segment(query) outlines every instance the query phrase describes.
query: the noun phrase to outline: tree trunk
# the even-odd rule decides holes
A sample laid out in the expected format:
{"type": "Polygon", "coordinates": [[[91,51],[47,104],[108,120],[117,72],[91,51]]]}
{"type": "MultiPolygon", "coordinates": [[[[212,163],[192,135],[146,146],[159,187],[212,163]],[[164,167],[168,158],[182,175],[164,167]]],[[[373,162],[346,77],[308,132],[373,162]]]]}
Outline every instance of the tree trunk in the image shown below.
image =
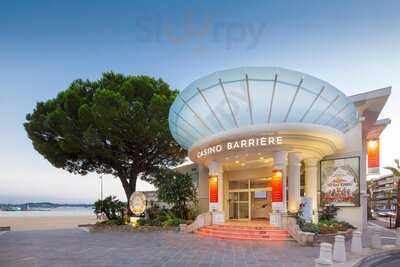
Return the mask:
{"type": "Polygon", "coordinates": [[[137,176],[128,178],[124,177],[120,177],[120,180],[122,184],[126,195],[127,201],[127,213],[128,215],[132,215],[129,207],[130,202],[129,204],[131,194],[135,192],[136,190],[136,188],[137,176]]]}

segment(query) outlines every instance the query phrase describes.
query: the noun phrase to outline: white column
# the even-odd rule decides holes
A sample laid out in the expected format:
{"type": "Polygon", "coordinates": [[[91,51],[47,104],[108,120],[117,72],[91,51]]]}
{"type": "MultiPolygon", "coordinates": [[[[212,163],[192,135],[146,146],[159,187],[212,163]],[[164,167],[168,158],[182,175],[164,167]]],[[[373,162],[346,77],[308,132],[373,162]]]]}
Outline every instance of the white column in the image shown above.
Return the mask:
{"type": "Polygon", "coordinates": [[[312,200],[312,207],[314,216],[313,217],[313,222],[317,222],[318,218],[317,217],[318,208],[317,203],[317,195],[318,187],[317,189],[318,183],[317,184],[318,174],[318,159],[317,159],[311,158],[313,159],[308,159],[304,160],[305,168],[305,196],[311,198],[312,200]]]}
{"type": "Polygon", "coordinates": [[[288,158],[288,210],[291,212],[297,212],[301,201],[300,194],[300,169],[301,165],[300,160],[300,153],[289,153],[288,158]]]}

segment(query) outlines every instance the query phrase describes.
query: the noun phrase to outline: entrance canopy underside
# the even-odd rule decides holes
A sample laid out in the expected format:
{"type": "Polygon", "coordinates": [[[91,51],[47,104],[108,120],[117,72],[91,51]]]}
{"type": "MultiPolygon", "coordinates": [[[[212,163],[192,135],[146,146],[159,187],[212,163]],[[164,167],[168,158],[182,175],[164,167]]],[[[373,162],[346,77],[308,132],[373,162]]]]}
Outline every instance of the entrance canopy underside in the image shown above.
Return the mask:
{"type": "Polygon", "coordinates": [[[213,161],[217,161],[221,163],[225,169],[231,169],[244,164],[248,167],[256,168],[262,166],[268,166],[272,164],[272,155],[277,151],[297,152],[302,154],[302,158],[323,158],[324,156],[332,154],[344,147],[344,134],[340,131],[326,126],[301,123],[278,123],[269,126],[257,125],[251,126],[244,128],[227,131],[213,136],[195,144],[189,150],[188,156],[193,162],[207,166],[213,161]]]}
{"type": "Polygon", "coordinates": [[[217,72],[195,81],[181,92],[171,107],[169,117],[169,124],[172,134],[178,143],[187,149],[191,148],[194,144],[224,132],[254,125],[270,125],[284,123],[302,123],[326,126],[344,133],[353,127],[358,121],[357,111],[352,101],[340,91],[328,83],[307,74],[276,67],[243,67],[217,72]]]}

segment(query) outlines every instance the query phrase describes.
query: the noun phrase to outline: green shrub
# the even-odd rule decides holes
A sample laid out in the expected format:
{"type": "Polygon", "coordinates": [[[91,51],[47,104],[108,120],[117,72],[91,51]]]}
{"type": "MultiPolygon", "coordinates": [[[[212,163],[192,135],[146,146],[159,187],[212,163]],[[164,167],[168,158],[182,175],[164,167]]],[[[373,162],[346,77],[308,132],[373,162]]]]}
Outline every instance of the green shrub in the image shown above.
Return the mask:
{"type": "Polygon", "coordinates": [[[183,223],[183,219],[182,221],[181,219],[176,217],[172,212],[166,214],[166,219],[163,223],[164,228],[165,227],[170,226],[179,226],[179,224],[183,223]]]}
{"type": "Polygon", "coordinates": [[[333,219],[329,220],[323,219],[319,221],[319,224],[330,225],[337,224],[340,223],[336,220],[333,219]]]}
{"type": "Polygon", "coordinates": [[[111,219],[113,220],[108,220],[101,222],[99,222],[99,224],[110,225],[122,225],[123,223],[123,221],[119,219],[111,219]]]}
{"type": "Polygon", "coordinates": [[[339,223],[345,227],[347,228],[345,229],[356,229],[356,227],[355,227],[349,223],[345,221],[340,221],[339,223]]]}
{"type": "Polygon", "coordinates": [[[157,204],[153,204],[155,205],[152,205],[148,208],[146,209],[145,213],[149,219],[149,220],[153,220],[157,218],[158,217],[161,210],[159,206],[157,204]]]}
{"type": "Polygon", "coordinates": [[[300,227],[303,232],[309,232],[313,233],[318,234],[320,233],[320,229],[319,225],[311,223],[305,223],[300,227]]]}
{"type": "Polygon", "coordinates": [[[146,219],[142,218],[141,218],[137,220],[136,224],[139,226],[143,226],[148,224],[149,223],[146,219]]]}
{"type": "Polygon", "coordinates": [[[331,220],[335,219],[337,215],[337,210],[338,212],[339,208],[333,205],[331,205],[323,207],[323,209],[319,211],[319,221],[324,220],[331,220]]]}
{"type": "Polygon", "coordinates": [[[338,229],[338,228],[334,226],[336,225],[331,225],[321,224],[319,225],[320,233],[321,234],[333,234],[337,233],[338,229]]]}
{"type": "Polygon", "coordinates": [[[199,207],[197,205],[193,205],[189,208],[188,213],[187,220],[190,221],[194,221],[196,218],[200,213],[199,207]]]}

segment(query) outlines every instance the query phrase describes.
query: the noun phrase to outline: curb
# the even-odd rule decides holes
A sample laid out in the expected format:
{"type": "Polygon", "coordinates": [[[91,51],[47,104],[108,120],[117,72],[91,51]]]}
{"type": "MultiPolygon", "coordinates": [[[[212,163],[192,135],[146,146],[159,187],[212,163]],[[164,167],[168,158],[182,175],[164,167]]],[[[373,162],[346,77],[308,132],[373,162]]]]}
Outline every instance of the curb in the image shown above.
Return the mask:
{"type": "Polygon", "coordinates": [[[387,248],[387,250],[377,252],[373,254],[362,258],[357,260],[352,266],[353,267],[359,267],[363,266],[366,267],[371,266],[376,263],[380,260],[388,256],[390,256],[395,255],[400,253],[400,248],[396,248],[392,247],[394,248],[387,248]]]}

